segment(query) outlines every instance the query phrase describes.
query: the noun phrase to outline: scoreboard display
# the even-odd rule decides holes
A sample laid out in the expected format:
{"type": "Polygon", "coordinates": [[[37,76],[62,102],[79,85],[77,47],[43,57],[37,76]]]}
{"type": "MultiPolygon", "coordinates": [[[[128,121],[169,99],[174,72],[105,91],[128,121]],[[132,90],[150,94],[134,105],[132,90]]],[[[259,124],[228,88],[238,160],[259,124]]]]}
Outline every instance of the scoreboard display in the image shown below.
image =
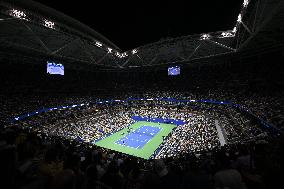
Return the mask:
{"type": "Polygon", "coordinates": [[[47,61],[47,73],[49,74],[60,75],[64,75],[64,66],[61,64],[53,62],[47,61]]]}
{"type": "Polygon", "coordinates": [[[168,70],[168,75],[175,76],[176,75],[180,75],[180,66],[176,66],[172,67],[169,67],[168,70]]]}

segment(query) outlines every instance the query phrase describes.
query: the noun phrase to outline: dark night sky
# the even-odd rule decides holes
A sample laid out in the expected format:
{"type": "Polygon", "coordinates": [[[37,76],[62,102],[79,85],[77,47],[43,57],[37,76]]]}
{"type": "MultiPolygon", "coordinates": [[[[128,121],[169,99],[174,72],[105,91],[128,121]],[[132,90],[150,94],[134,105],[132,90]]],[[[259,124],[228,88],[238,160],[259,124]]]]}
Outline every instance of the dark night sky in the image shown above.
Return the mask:
{"type": "Polygon", "coordinates": [[[158,41],[162,38],[171,37],[179,37],[179,36],[225,30],[232,29],[234,26],[239,12],[241,8],[242,0],[168,0],[160,1],[162,0],[140,1],[135,0],[129,1],[123,0],[119,1],[103,0],[74,1],[72,0],[35,0],[66,14],[89,26],[106,37],[119,47],[123,51],[132,49],[139,46],[158,41]]]}

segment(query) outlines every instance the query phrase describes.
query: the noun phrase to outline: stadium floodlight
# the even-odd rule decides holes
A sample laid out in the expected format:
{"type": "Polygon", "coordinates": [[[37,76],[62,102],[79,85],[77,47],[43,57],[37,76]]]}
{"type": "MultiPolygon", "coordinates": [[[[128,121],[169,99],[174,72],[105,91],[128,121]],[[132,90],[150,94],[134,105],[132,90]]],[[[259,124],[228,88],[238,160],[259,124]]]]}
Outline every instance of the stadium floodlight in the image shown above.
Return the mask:
{"type": "Polygon", "coordinates": [[[239,13],[237,21],[238,23],[242,22],[242,15],[240,14],[239,13]]]}
{"type": "Polygon", "coordinates": [[[237,27],[235,26],[232,31],[234,33],[236,33],[237,27]]]}
{"type": "Polygon", "coordinates": [[[121,54],[118,52],[116,52],[116,56],[120,58],[123,58],[123,54],[121,54]]]}
{"type": "Polygon", "coordinates": [[[14,17],[17,18],[27,20],[26,15],[23,11],[18,10],[14,9],[13,9],[9,11],[9,15],[14,17]]]}
{"type": "Polygon", "coordinates": [[[122,53],[116,52],[115,55],[120,58],[123,58],[128,56],[128,54],[126,52],[122,53]]]}
{"type": "Polygon", "coordinates": [[[111,48],[107,48],[108,52],[108,53],[112,53],[112,49],[111,48]]]}
{"type": "Polygon", "coordinates": [[[210,38],[210,35],[208,34],[202,34],[200,38],[202,40],[206,40],[210,38]]]}
{"type": "Polygon", "coordinates": [[[243,5],[243,7],[247,8],[246,7],[248,6],[249,2],[249,0],[244,0],[243,5]]]}
{"type": "Polygon", "coordinates": [[[123,58],[128,56],[129,55],[125,52],[121,54],[123,55],[122,56],[123,58]]]}
{"type": "Polygon", "coordinates": [[[44,19],[44,26],[51,29],[56,29],[54,28],[55,24],[55,23],[46,19],[44,19]]]}
{"type": "Polygon", "coordinates": [[[137,49],[133,49],[132,52],[132,54],[136,54],[138,52],[137,49]]]}
{"type": "Polygon", "coordinates": [[[97,41],[96,41],[95,45],[98,47],[102,47],[102,43],[101,43],[97,41]]]}
{"type": "Polygon", "coordinates": [[[231,32],[222,32],[220,36],[220,38],[234,37],[234,34],[231,32]]]}

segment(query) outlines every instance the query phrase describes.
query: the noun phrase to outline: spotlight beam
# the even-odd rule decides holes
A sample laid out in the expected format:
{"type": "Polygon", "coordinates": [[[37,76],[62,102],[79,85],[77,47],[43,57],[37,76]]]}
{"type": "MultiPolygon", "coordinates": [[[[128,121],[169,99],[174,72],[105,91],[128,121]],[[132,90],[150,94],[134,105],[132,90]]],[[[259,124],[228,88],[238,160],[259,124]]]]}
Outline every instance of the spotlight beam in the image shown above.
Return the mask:
{"type": "Polygon", "coordinates": [[[0,18],[0,22],[1,21],[5,22],[3,21],[15,20],[19,20],[16,18],[7,18],[3,19],[5,18],[0,18]]]}
{"type": "Polygon", "coordinates": [[[236,49],[232,48],[217,42],[212,40],[207,40],[210,42],[219,46],[227,49],[232,51],[236,51],[236,49]]]}
{"type": "Polygon", "coordinates": [[[125,62],[120,66],[123,67],[129,62],[129,61],[131,57],[130,55],[125,62]]]}
{"type": "Polygon", "coordinates": [[[202,44],[204,43],[202,42],[203,43],[199,43],[199,44],[189,56],[185,59],[186,61],[191,59],[191,58],[199,48],[201,45],[202,44]]]}
{"type": "Polygon", "coordinates": [[[61,47],[56,50],[55,50],[49,54],[53,55],[57,54],[59,52],[64,49],[71,44],[77,41],[79,38],[73,40],[69,42],[68,42],[61,47]]]}
{"type": "Polygon", "coordinates": [[[32,34],[35,38],[45,50],[49,53],[52,51],[45,45],[45,44],[34,32],[30,27],[23,22],[21,22],[28,30],[28,31],[32,33],[32,34]]]}
{"type": "Polygon", "coordinates": [[[251,30],[249,29],[247,25],[242,22],[240,22],[249,33],[252,34],[251,30]]]}

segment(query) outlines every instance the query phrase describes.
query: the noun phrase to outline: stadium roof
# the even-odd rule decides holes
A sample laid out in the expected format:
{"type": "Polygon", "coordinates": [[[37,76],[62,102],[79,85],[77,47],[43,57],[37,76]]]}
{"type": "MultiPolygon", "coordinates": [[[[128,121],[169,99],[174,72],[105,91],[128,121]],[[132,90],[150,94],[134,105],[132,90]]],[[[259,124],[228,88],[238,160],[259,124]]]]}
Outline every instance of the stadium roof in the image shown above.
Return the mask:
{"type": "Polygon", "coordinates": [[[216,1],[202,0],[179,0],[171,1],[157,0],[153,1],[145,0],[137,2],[128,0],[118,1],[102,1],[98,2],[88,1],[81,2],[64,0],[56,1],[36,0],[70,16],[98,31],[115,43],[123,51],[129,50],[170,37],[173,38],[188,35],[197,34],[205,32],[228,30],[233,28],[237,17],[241,8],[242,0],[220,0],[216,1]]]}
{"type": "Polygon", "coordinates": [[[50,7],[46,6],[45,5],[32,0],[18,1],[5,0],[5,1],[10,4],[5,4],[12,7],[11,8],[14,6],[24,10],[28,10],[30,12],[34,14],[37,14],[50,19],[51,20],[61,21],[59,22],[71,28],[73,28],[83,33],[85,34],[83,35],[88,35],[93,38],[98,39],[102,42],[113,48],[118,49],[120,49],[118,47],[105,37],[88,26],[71,17],[64,14],[50,7]]]}
{"type": "Polygon", "coordinates": [[[152,66],[156,65],[177,64],[189,63],[193,61],[231,54],[250,52],[252,49],[256,53],[270,49],[283,47],[283,19],[284,8],[283,1],[279,0],[244,0],[240,13],[236,19],[234,28],[229,28],[225,31],[219,31],[185,36],[174,38],[169,38],[153,43],[148,44],[123,52],[119,48],[106,38],[89,27],[70,17],[53,9],[29,0],[23,1],[17,1],[5,0],[0,3],[1,8],[0,27],[0,48],[1,50],[0,57],[15,59],[26,57],[44,61],[52,59],[73,64],[88,65],[92,65],[103,68],[111,69],[152,66]]]}
{"type": "Polygon", "coordinates": [[[253,6],[248,10],[248,14],[244,18],[244,20],[240,26],[240,30],[241,29],[239,33],[236,37],[237,41],[237,46],[238,50],[244,53],[247,51],[248,53],[257,52],[263,52],[271,50],[278,49],[283,50],[284,40],[284,0],[266,0],[264,1],[255,1],[253,6]]]}

